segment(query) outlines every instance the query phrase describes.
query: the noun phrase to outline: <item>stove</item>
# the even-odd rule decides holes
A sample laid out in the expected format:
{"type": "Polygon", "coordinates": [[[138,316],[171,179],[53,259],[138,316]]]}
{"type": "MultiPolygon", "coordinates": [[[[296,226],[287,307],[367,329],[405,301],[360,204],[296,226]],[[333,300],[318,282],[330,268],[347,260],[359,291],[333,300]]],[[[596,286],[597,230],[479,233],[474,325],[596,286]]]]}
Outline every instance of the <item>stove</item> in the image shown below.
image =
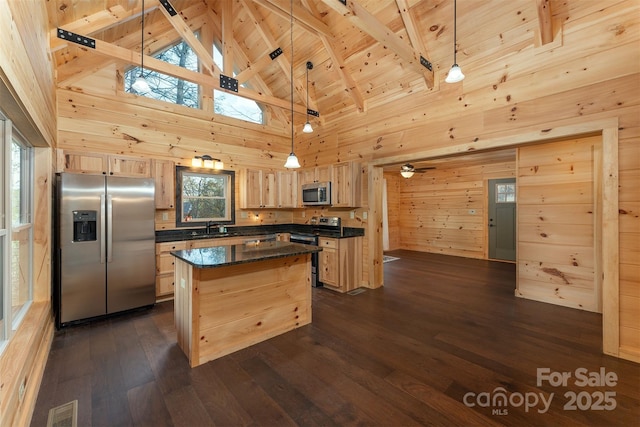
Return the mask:
{"type": "MultiPolygon", "coordinates": [[[[318,246],[319,235],[328,236],[334,236],[339,237],[341,230],[341,219],[338,217],[317,217],[313,216],[310,220],[311,229],[310,233],[298,232],[291,233],[290,237],[290,241],[294,243],[300,243],[309,245],[318,246]]],[[[313,253],[311,256],[311,282],[313,287],[320,287],[322,284],[319,279],[319,257],[318,253],[313,253]]]]}

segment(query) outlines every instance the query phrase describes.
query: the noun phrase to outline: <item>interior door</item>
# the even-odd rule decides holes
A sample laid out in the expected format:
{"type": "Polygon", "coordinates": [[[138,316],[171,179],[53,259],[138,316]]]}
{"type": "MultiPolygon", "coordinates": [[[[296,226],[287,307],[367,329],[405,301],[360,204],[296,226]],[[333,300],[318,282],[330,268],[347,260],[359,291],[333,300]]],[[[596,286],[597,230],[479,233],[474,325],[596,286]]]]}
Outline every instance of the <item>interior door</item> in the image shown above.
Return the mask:
{"type": "Polygon", "coordinates": [[[515,178],[506,178],[489,180],[489,204],[488,220],[489,238],[489,258],[501,260],[516,261],[516,182],[515,178]]]}

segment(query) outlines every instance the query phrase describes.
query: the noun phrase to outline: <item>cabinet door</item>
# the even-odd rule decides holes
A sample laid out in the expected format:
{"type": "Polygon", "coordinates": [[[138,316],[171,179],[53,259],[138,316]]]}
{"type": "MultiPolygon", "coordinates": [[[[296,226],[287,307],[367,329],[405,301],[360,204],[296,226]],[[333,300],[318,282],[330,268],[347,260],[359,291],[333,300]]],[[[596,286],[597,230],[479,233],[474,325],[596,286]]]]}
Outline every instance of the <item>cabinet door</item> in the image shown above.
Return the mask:
{"type": "Polygon", "coordinates": [[[316,182],[316,169],[314,168],[310,168],[308,169],[304,169],[300,170],[299,174],[299,184],[301,185],[308,184],[316,182]]]}
{"type": "Polygon", "coordinates": [[[109,174],[116,176],[139,177],[151,177],[151,162],[147,159],[129,157],[113,156],[109,156],[108,160],[109,162],[109,174]]]}
{"type": "Polygon", "coordinates": [[[260,208],[262,205],[262,170],[245,169],[242,174],[241,189],[241,208],[260,208]]]}
{"type": "Polygon", "coordinates": [[[108,170],[107,156],[103,154],[93,153],[83,153],[64,151],[64,171],[67,172],[89,174],[106,174],[108,170]]]}
{"type": "Polygon", "coordinates": [[[324,182],[331,181],[332,177],[332,167],[333,166],[330,165],[326,166],[320,166],[315,168],[316,170],[316,181],[319,182],[324,182]]]}
{"type": "Polygon", "coordinates": [[[360,168],[359,163],[349,162],[333,165],[332,172],[332,206],[341,207],[359,207],[361,204],[361,191],[360,168]]]}
{"type": "Polygon", "coordinates": [[[340,287],[339,275],[338,240],[336,239],[319,238],[319,246],[323,249],[319,254],[319,273],[320,281],[324,284],[338,288],[340,287]]]}
{"type": "Polygon", "coordinates": [[[174,208],[175,198],[175,165],[173,161],[157,160],[153,160],[153,176],[155,184],[155,205],[156,209],[170,209],[174,208]]]}
{"type": "Polygon", "coordinates": [[[297,171],[281,171],[277,173],[278,193],[278,208],[293,208],[298,207],[298,194],[297,171]]]}
{"type": "Polygon", "coordinates": [[[274,208],[278,206],[277,199],[278,195],[276,181],[276,172],[270,171],[262,171],[262,200],[261,207],[268,208],[274,208]]]}

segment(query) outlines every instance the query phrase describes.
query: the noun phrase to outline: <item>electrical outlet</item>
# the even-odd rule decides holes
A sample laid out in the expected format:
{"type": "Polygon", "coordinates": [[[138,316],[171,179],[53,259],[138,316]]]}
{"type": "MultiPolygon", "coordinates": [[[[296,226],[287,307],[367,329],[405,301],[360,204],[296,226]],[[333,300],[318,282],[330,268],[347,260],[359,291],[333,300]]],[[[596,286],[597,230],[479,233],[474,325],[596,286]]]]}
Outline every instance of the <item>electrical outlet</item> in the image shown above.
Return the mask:
{"type": "Polygon", "coordinates": [[[245,211],[241,211],[241,218],[246,219],[248,217],[248,213],[245,211]]]}
{"type": "Polygon", "coordinates": [[[354,211],[350,211],[350,219],[354,219],[355,217],[355,213],[354,211]]]}
{"type": "Polygon", "coordinates": [[[167,212],[163,212],[162,215],[162,220],[164,221],[168,221],[169,219],[169,213],[167,212]]]}
{"type": "Polygon", "coordinates": [[[301,217],[304,218],[305,218],[306,214],[307,213],[303,210],[301,213],[301,217]]]}
{"type": "Polygon", "coordinates": [[[26,383],[24,378],[23,380],[19,387],[18,394],[19,402],[22,402],[24,398],[26,387],[26,383]]]}
{"type": "Polygon", "coordinates": [[[365,211],[362,213],[362,217],[365,221],[366,220],[368,216],[367,211],[365,211]]]}

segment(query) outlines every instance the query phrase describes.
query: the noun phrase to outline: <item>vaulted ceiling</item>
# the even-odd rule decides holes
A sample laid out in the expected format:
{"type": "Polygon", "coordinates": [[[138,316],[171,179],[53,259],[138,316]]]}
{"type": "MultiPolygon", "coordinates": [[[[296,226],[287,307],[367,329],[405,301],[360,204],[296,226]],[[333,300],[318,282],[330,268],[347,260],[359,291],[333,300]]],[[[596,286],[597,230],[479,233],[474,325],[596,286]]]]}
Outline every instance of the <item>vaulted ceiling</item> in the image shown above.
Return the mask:
{"type": "MultiPolygon", "coordinates": [[[[276,115],[282,115],[290,106],[291,24],[290,11],[293,7],[293,67],[296,111],[306,113],[306,64],[309,60],[315,65],[309,72],[309,108],[318,111],[322,122],[338,117],[346,111],[366,111],[371,105],[379,105],[409,93],[420,91],[436,93],[453,61],[453,0],[295,0],[287,0],[145,0],[144,50],[147,55],[181,39],[187,41],[197,53],[205,73],[189,73],[145,56],[145,67],[194,81],[206,87],[219,88],[219,75],[236,72],[240,84],[246,83],[248,88],[240,88],[239,95],[264,103],[276,115]],[[228,60],[220,70],[212,62],[210,53],[196,37],[208,39],[218,43],[228,60]],[[279,48],[283,53],[272,60],[270,54],[279,48]]],[[[70,86],[83,77],[113,63],[126,67],[140,63],[142,0],[49,0],[50,44],[60,87],[70,86]],[[95,39],[95,50],[57,37],[58,28],[95,39]]],[[[463,68],[480,64],[485,60],[517,51],[551,28],[550,0],[490,1],[463,1],[457,5],[458,62],[463,68]]]]}

